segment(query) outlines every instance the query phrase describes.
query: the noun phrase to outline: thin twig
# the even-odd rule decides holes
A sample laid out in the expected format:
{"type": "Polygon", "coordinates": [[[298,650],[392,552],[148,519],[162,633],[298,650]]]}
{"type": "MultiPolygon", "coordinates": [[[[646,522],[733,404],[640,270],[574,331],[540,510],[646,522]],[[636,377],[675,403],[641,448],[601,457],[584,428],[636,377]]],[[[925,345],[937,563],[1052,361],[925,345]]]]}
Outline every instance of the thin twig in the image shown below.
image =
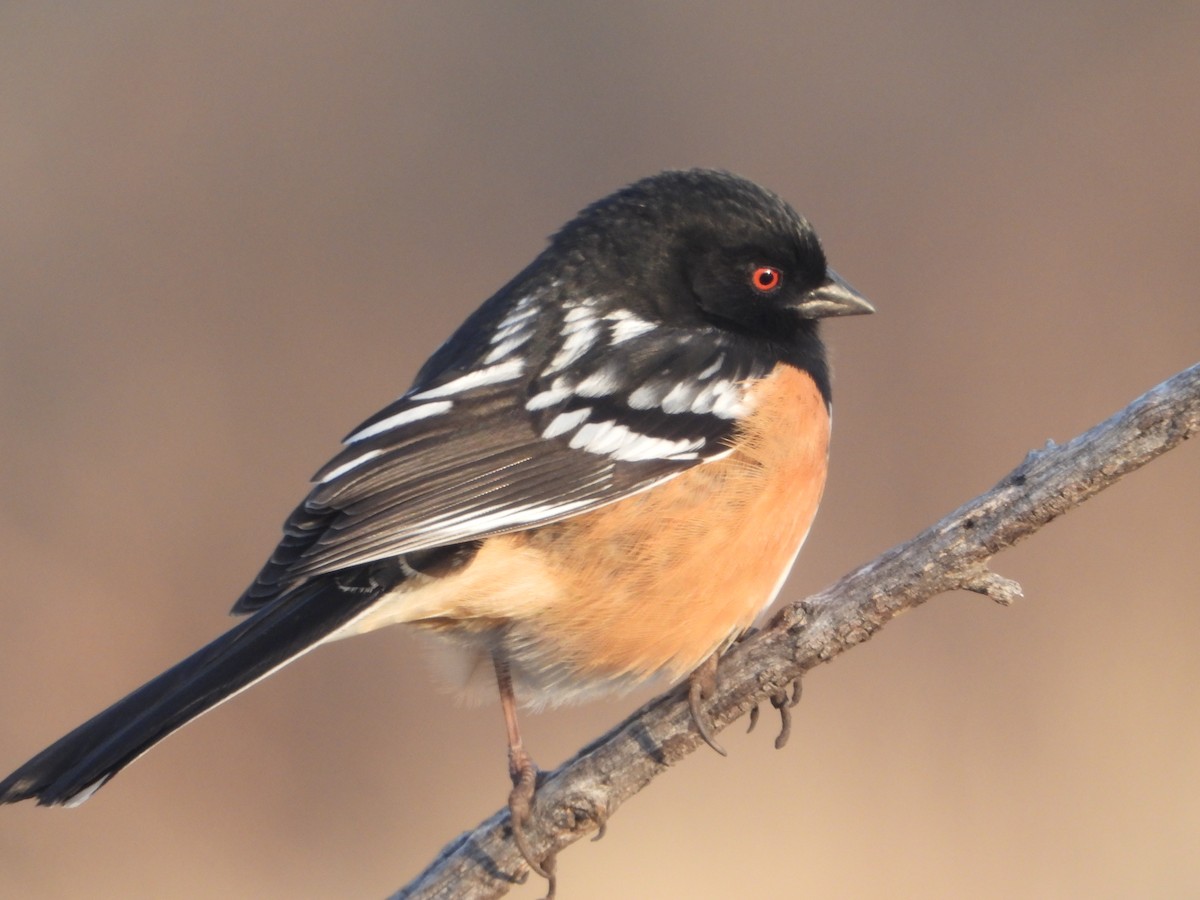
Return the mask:
{"type": "MultiPolygon", "coordinates": [[[[897,614],[944,592],[961,589],[984,594],[1005,605],[1020,596],[1020,586],[988,570],[990,559],[1131,472],[1200,431],[1200,363],[1156,387],[1101,424],[1068,442],[1030,452],[1021,464],[992,489],[965,504],[916,537],[843,577],[830,588],[781,610],[767,627],[736,646],[721,662],[719,690],[707,706],[716,732],[760,704],[781,696],[806,671],[867,639],[897,614]]],[[[691,722],[685,691],[675,690],[656,698],[542,779],[526,834],[535,853],[557,852],[592,831],[655,777],[704,744],[691,722]]],[[[507,811],[501,811],[446,846],[428,868],[392,898],[488,898],[503,895],[528,871],[510,836],[507,811]]]]}

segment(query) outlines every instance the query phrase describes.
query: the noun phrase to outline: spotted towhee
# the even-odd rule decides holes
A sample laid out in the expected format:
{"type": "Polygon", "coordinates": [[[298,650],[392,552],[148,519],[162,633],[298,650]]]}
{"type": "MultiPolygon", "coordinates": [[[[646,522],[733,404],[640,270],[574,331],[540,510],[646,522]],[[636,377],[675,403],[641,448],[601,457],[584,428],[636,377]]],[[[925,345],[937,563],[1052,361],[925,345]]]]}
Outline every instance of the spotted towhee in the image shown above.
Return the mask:
{"type": "Polygon", "coordinates": [[[872,307],[829,268],[813,228],[776,195],[726,172],[697,170],[665,173],[636,182],[585,209],[554,236],[546,250],[476,311],[426,363],[405,395],[355,429],[286,523],[281,543],[232,611],[250,616],[207,646],[71,732],[0,782],[0,802],[80,803],[148,748],[192,719],[321,643],[401,621],[441,637],[457,655],[464,689],[494,674],[508,729],[514,834],[535,870],[521,831],[533,794],[536,770],[521,744],[515,712],[518,700],[539,705],[626,687],[660,674],[675,680],[704,668],[774,599],[811,525],[825,481],[830,423],[830,375],[817,320],[872,312],[872,307]]]}

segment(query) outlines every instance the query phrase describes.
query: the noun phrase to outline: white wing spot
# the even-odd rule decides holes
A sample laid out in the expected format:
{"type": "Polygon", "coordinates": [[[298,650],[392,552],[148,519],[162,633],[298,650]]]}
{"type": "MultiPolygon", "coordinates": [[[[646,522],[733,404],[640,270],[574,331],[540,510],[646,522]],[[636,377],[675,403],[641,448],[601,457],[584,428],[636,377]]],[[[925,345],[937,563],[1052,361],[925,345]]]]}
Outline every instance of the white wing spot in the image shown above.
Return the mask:
{"type": "Polygon", "coordinates": [[[560,518],[571,512],[592,502],[587,499],[583,499],[545,505],[533,505],[502,509],[489,513],[482,513],[473,510],[466,514],[436,521],[437,529],[445,534],[469,522],[470,534],[480,534],[493,531],[508,530],[517,526],[560,518]]]}
{"type": "Polygon", "coordinates": [[[627,400],[628,405],[634,409],[651,409],[659,406],[670,388],[662,381],[649,381],[631,392],[627,400]]]}
{"type": "Polygon", "coordinates": [[[535,296],[527,295],[516,302],[513,309],[499,322],[498,329],[502,331],[518,325],[535,316],[538,311],[535,301],[535,296]]]}
{"type": "Polygon", "coordinates": [[[570,442],[570,447],[593,453],[607,455],[615,460],[628,461],[638,461],[654,459],[684,460],[697,458],[697,451],[705,445],[704,438],[670,440],[645,436],[632,431],[626,426],[610,421],[598,423],[589,423],[581,427],[570,442]]]}
{"type": "Polygon", "coordinates": [[[724,419],[736,419],[748,411],[750,402],[747,392],[742,383],[727,379],[718,379],[705,384],[698,382],[680,382],[674,384],[660,380],[652,380],[642,385],[630,393],[627,399],[628,406],[633,409],[647,409],[660,408],[665,412],[674,414],[687,412],[699,414],[710,413],[724,419]]]}
{"type": "Polygon", "coordinates": [[[383,454],[383,450],[375,449],[365,453],[346,463],[337,467],[324,475],[320,480],[319,484],[325,484],[330,482],[370,460],[383,454]]]}
{"type": "Polygon", "coordinates": [[[503,359],[529,341],[531,333],[522,333],[498,343],[493,342],[493,347],[483,361],[486,365],[490,365],[503,359]]]}
{"type": "Polygon", "coordinates": [[[661,407],[664,412],[671,413],[680,413],[692,411],[692,403],[702,387],[698,382],[690,381],[677,383],[661,401],[661,407]]]}
{"type": "Polygon", "coordinates": [[[711,413],[718,400],[718,393],[727,382],[717,381],[710,383],[692,399],[691,411],[698,414],[711,413]]]}
{"type": "Polygon", "coordinates": [[[592,311],[584,307],[574,307],[566,313],[562,330],[563,344],[550,362],[546,374],[560,371],[578,360],[592,348],[601,334],[599,323],[592,311]]]}
{"type": "Polygon", "coordinates": [[[575,388],[575,394],[586,397],[598,397],[613,394],[621,387],[622,381],[620,369],[614,365],[606,365],[577,384],[575,388]]]}
{"type": "Polygon", "coordinates": [[[568,324],[586,320],[594,323],[595,317],[591,309],[584,306],[575,306],[568,310],[564,317],[564,322],[568,324]]]}
{"type": "Polygon", "coordinates": [[[614,310],[603,317],[612,324],[612,339],[614,345],[622,343],[655,328],[655,324],[646,320],[627,310],[614,310]]]}
{"type": "Polygon", "coordinates": [[[514,350],[528,342],[534,333],[534,317],[539,313],[533,297],[527,296],[518,301],[513,308],[498,324],[490,340],[492,349],[484,360],[485,364],[492,364],[504,358],[514,350]]]}
{"type": "Polygon", "coordinates": [[[411,399],[417,400],[434,399],[449,396],[475,388],[503,382],[519,377],[524,369],[524,359],[514,359],[469,372],[446,383],[412,395],[411,399]]]}
{"type": "Polygon", "coordinates": [[[533,396],[526,402],[525,407],[527,411],[534,411],[551,407],[570,397],[572,393],[570,389],[558,385],[557,381],[552,387],[533,396]]]}
{"type": "Polygon", "coordinates": [[[713,396],[711,412],[719,417],[727,419],[738,419],[749,411],[752,404],[747,392],[740,383],[728,380],[721,380],[713,384],[713,396]]]}
{"type": "Polygon", "coordinates": [[[383,432],[403,425],[443,413],[451,409],[453,405],[451,401],[440,401],[412,406],[353,433],[346,438],[344,443],[349,444],[355,443],[383,432]]]}
{"type": "Polygon", "coordinates": [[[721,353],[712,364],[707,367],[697,375],[698,379],[703,380],[707,379],[718,372],[724,363],[725,358],[725,354],[721,353]]]}
{"type": "Polygon", "coordinates": [[[584,422],[592,411],[589,406],[582,409],[561,413],[553,419],[542,433],[544,439],[552,438],[567,432],[584,422]]]}
{"type": "Polygon", "coordinates": [[[612,421],[596,423],[589,423],[582,426],[572,438],[569,445],[573,449],[581,449],[592,453],[613,455],[630,435],[629,429],[612,421]]]}

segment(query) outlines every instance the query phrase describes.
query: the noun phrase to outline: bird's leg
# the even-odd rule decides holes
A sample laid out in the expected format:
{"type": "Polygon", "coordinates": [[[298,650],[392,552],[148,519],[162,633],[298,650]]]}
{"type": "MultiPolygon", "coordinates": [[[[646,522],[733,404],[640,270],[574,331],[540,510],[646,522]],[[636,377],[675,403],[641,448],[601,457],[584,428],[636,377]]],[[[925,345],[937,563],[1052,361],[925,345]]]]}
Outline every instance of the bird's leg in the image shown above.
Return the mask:
{"type": "Polygon", "coordinates": [[[710,727],[711,723],[701,706],[702,702],[711,698],[715,693],[717,686],[717,670],[720,655],[719,651],[714,653],[692,672],[688,680],[688,704],[694,724],[704,741],[714,750],[724,757],[728,754],[716,740],[710,727]]]}
{"type": "Polygon", "coordinates": [[[511,674],[507,661],[496,652],[493,657],[499,694],[507,732],[509,772],[513,787],[508,800],[513,838],[521,854],[532,870],[550,883],[546,900],[552,900],[556,892],[555,859],[553,854],[540,860],[534,856],[523,831],[529,820],[536,788],[538,769],[530,756],[523,747],[517,717],[516,703],[511,674]]]}

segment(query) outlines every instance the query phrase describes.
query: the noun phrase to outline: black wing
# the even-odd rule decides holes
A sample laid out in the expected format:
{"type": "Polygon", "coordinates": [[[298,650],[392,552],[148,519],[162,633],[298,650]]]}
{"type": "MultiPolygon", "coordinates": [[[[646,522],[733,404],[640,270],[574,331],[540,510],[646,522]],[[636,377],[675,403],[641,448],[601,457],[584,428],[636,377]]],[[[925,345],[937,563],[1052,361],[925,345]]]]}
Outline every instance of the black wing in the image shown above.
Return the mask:
{"type": "Polygon", "coordinates": [[[726,452],[750,379],[765,373],[724,334],[715,330],[668,330],[619,311],[607,312],[587,304],[535,313],[518,302],[490,315],[491,321],[471,322],[435,356],[440,371],[423,370],[412,390],[347,436],[345,449],[314,476],[315,487],[285,524],[283,541],[234,610],[242,613],[258,608],[300,580],[373,561],[541,525],[577,515],[648,488],[726,452]]]}

